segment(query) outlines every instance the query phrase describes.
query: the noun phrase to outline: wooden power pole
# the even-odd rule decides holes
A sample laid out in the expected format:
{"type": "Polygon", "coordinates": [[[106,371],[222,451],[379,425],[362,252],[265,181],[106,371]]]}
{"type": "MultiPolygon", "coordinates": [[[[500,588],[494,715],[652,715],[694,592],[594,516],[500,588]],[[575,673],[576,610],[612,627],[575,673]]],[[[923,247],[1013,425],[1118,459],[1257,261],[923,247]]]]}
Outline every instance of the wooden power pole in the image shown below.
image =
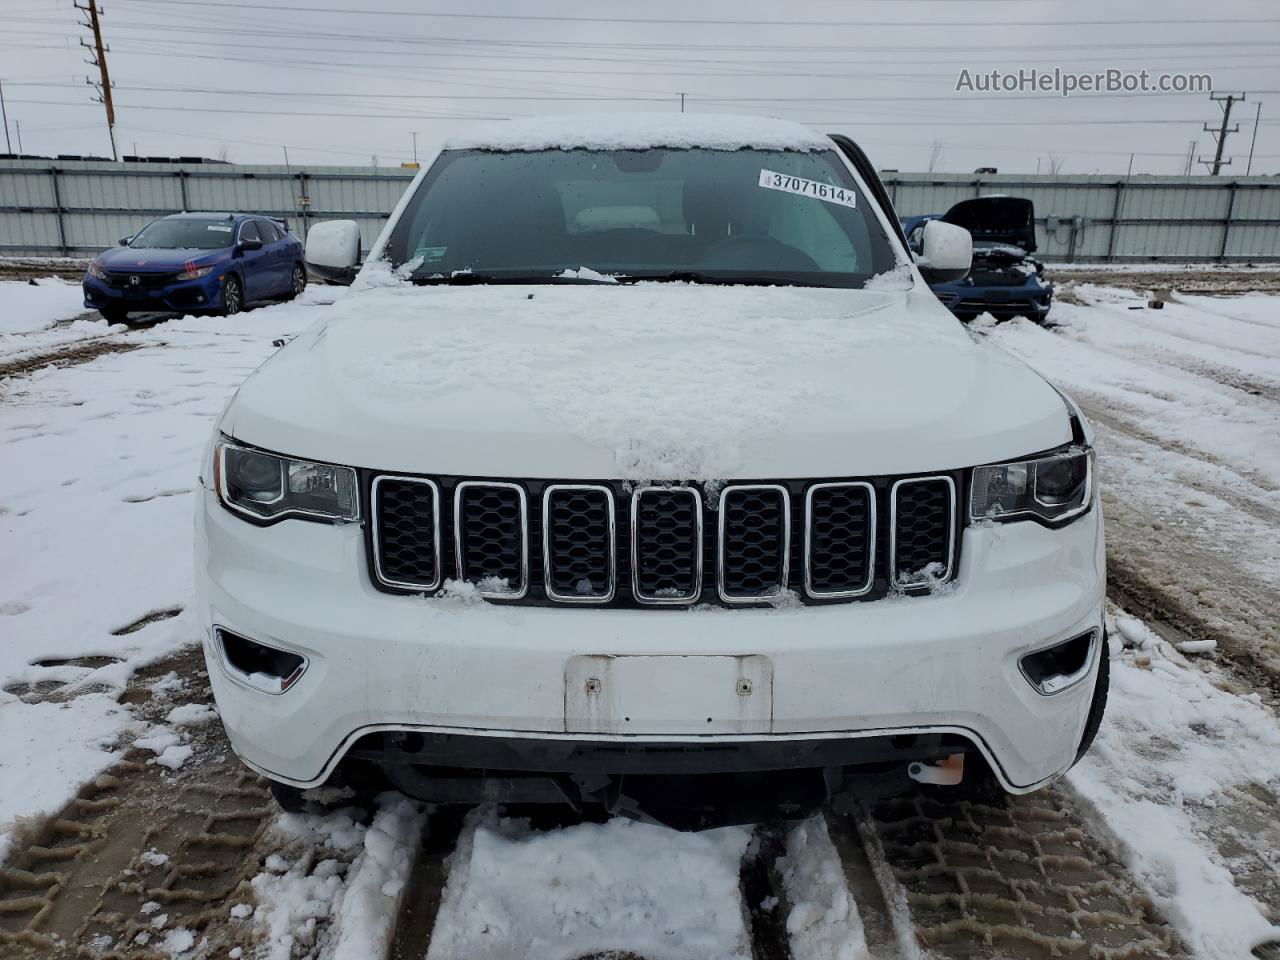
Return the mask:
{"type": "Polygon", "coordinates": [[[1239,126],[1228,128],[1229,120],[1233,104],[1247,99],[1245,94],[1236,95],[1232,94],[1220,95],[1215,93],[1211,95],[1211,100],[1217,101],[1222,105],[1223,115],[1220,128],[1215,131],[1208,124],[1204,124],[1204,131],[1211,133],[1216,141],[1216,148],[1213,160],[1202,160],[1201,163],[1209,167],[1211,175],[1218,175],[1222,166],[1231,164],[1230,159],[1223,160],[1224,147],[1228,134],[1238,132],[1239,126]]]}
{"type": "Polygon", "coordinates": [[[80,44],[93,53],[92,59],[85,62],[100,69],[100,83],[95,83],[90,80],[85,81],[98,90],[97,100],[103,103],[105,108],[113,161],[119,161],[114,134],[115,117],[106,54],[109,48],[103,43],[100,19],[100,11],[96,0],[89,0],[86,6],[74,1],[72,6],[88,15],[89,23],[81,25],[93,31],[93,44],[81,39],[80,44]]]}

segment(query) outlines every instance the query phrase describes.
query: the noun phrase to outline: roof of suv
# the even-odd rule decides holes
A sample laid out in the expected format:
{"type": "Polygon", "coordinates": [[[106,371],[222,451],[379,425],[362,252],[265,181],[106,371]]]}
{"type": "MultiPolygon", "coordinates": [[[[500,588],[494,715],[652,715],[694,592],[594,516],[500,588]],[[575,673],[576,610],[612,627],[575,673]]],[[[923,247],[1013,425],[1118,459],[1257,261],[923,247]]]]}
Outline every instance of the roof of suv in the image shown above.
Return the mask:
{"type": "Polygon", "coordinates": [[[451,139],[445,149],[473,149],[509,152],[560,149],[634,150],[659,147],[734,150],[748,148],[807,151],[832,149],[832,143],[829,138],[799,124],[772,118],[721,114],[675,113],[586,114],[521,119],[486,125],[451,139]]]}

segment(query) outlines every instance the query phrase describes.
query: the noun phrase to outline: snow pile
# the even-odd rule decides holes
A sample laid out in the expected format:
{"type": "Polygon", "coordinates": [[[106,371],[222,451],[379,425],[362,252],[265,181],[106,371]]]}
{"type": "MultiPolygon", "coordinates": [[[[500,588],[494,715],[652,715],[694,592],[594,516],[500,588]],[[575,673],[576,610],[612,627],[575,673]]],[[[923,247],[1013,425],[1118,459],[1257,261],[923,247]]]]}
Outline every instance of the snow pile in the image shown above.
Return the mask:
{"type": "Polygon", "coordinates": [[[181,727],[201,726],[209,723],[218,717],[218,713],[212,705],[199,703],[189,703],[173,708],[166,716],[166,722],[174,726],[181,727]]]}
{"type": "Polygon", "coordinates": [[[464,830],[455,853],[428,954],[428,960],[567,960],[606,951],[657,958],[696,957],[700,960],[745,960],[749,949],[739,885],[740,862],[752,834],[740,826],[689,834],[624,819],[533,833],[519,822],[476,819],[464,830]]]}
{"type": "MultiPolygon", "coordinates": [[[[1263,939],[1280,935],[1265,918],[1258,905],[1232,882],[1233,867],[1207,837],[1219,831],[1239,832],[1230,808],[1242,791],[1280,793],[1280,724],[1260,703],[1256,693],[1244,698],[1222,691],[1163,642],[1136,628],[1131,618],[1117,618],[1116,631],[1139,646],[1113,662],[1112,683],[1106,718],[1091,752],[1069,775],[1069,783],[1093,806],[1093,814],[1117,841],[1130,867],[1197,955],[1205,960],[1238,960],[1263,939]]],[[[1256,844],[1247,827],[1237,840],[1245,850],[1256,844]]]]}
{"type": "Polygon", "coordinates": [[[478,149],[498,151],[526,151],[556,149],[628,150],[654,147],[729,150],[748,148],[803,151],[835,149],[830,139],[796,123],[770,118],[720,114],[654,112],[617,114],[589,113],[510,120],[481,127],[447,141],[446,150],[478,149]]]}
{"type": "MultiPolygon", "coordinates": [[[[284,815],[275,827],[283,851],[266,857],[263,871],[251,881],[258,905],[252,912],[253,924],[261,943],[258,960],[286,960],[299,955],[320,955],[332,960],[363,960],[385,956],[425,815],[420,806],[397,793],[380,795],[373,823],[366,828],[342,810],[324,816],[284,815]]],[[[242,919],[251,915],[248,905],[238,904],[231,908],[231,916],[242,919]]]]}
{"type": "Polygon", "coordinates": [[[416,844],[425,824],[426,817],[420,805],[398,794],[390,793],[379,798],[380,809],[364,837],[364,850],[351,869],[338,920],[338,938],[330,960],[366,960],[384,955],[389,948],[395,917],[404,894],[416,844]]]}
{"type": "MultiPolygon", "coordinates": [[[[69,320],[85,312],[81,285],[53,277],[30,281],[0,281],[0,335],[26,333],[48,329],[58,321],[69,320]]],[[[86,325],[100,334],[104,328],[101,323],[86,325]]]]}
{"type": "Polygon", "coordinates": [[[869,960],[870,956],[857,906],[847,885],[839,856],[829,837],[825,820],[819,815],[791,829],[786,838],[786,854],[777,864],[791,908],[785,923],[792,957],[796,960],[869,960]]]}

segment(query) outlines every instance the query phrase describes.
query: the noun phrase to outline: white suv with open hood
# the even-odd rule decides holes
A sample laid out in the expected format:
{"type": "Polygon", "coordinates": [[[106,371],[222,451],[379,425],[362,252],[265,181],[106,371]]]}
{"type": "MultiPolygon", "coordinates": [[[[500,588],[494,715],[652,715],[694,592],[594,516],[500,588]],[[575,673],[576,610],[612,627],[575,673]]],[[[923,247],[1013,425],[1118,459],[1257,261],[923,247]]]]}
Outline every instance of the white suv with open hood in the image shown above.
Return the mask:
{"type": "MultiPolygon", "coordinates": [[[[965,274],[971,253],[967,233],[947,223],[929,222],[914,263],[882,186],[856,144],[777,121],[727,117],[635,115],[513,122],[452,143],[423,168],[398,205],[349,291],[245,381],[221,418],[202,469],[196,564],[213,689],[234,750],[292,803],[304,788],[383,775],[402,790],[433,802],[557,801],[652,813],[722,785],[795,811],[839,788],[890,789],[988,768],[1009,792],[1033,791],[1069,769],[1092,740],[1106,697],[1103,528],[1089,428],[1075,405],[1029,368],[964,329],[925,283],[965,274]]],[[[355,266],[360,240],[353,222],[312,226],[307,259],[332,272],[355,266]]]]}

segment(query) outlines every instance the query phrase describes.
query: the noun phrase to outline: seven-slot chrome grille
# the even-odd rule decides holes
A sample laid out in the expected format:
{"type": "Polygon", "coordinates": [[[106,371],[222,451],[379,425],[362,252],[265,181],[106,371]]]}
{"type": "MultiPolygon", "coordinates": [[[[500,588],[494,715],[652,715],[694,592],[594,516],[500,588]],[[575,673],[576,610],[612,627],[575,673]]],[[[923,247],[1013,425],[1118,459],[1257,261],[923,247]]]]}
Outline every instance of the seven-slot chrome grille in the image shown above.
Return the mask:
{"type": "Polygon", "coordinates": [[[685,607],[697,603],[744,605],[769,603],[792,593],[810,603],[873,599],[895,590],[913,592],[954,577],[959,542],[958,475],[946,474],[922,477],[733,483],[715,487],[609,482],[433,478],[372,474],[367,479],[372,516],[368,529],[371,574],[378,588],[395,592],[434,592],[448,580],[470,581],[485,598],[546,604],[685,607]]]}

